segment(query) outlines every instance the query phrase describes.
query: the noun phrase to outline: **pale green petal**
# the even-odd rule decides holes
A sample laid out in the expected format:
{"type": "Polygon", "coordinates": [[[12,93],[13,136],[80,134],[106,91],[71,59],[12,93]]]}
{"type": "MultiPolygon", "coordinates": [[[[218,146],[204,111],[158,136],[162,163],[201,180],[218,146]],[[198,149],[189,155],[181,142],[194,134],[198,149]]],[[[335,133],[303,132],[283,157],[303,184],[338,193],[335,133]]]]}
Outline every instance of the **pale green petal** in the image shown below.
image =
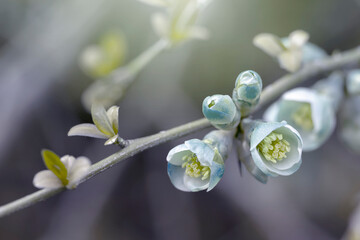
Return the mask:
{"type": "Polygon", "coordinates": [[[276,57],[280,54],[285,50],[285,48],[282,43],[280,38],[272,34],[266,33],[261,33],[254,37],[253,42],[254,45],[262,50],[272,57],[276,57]]]}
{"type": "Polygon", "coordinates": [[[33,181],[33,185],[38,188],[59,188],[63,187],[63,185],[59,178],[51,171],[49,170],[45,170],[38,172],[34,177],[33,181]]]}
{"type": "Polygon", "coordinates": [[[92,118],[94,123],[99,130],[106,135],[106,136],[111,137],[115,135],[115,133],[110,122],[105,109],[102,105],[95,103],[92,105],[91,112],[92,118]]]}
{"type": "Polygon", "coordinates": [[[298,70],[300,68],[302,61],[302,53],[300,49],[297,50],[285,51],[281,53],[278,57],[278,62],[279,60],[280,67],[290,72],[294,72],[298,70]]]}
{"type": "Polygon", "coordinates": [[[106,135],[99,131],[97,127],[93,124],[89,124],[85,123],[86,124],[80,124],[73,127],[69,130],[68,135],[69,136],[82,136],[98,138],[106,139],[108,138],[106,135]]]}
{"type": "Polygon", "coordinates": [[[181,166],[184,161],[182,158],[185,156],[192,154],[192,153],[189,149],[185,144],[181,144],[171,149],[168,154],[166,160],[167,158],[167,162],[171,163],[173,165],[177,166],[181,166]]]}
{"type": "Polygon", "coordinates": [[[108,118],[109,119],[113,129],[116,135],[118,132],[118,121],[119,107],[117,106],[113,106],[107,110],[107,114],[108,118]]]}
{"type": "Polygon", "coordinates": [[[118,139],[118,135],[116,135],[112,137],[107,140],[104,144],[105,146],[115,144],[118,139]]]}

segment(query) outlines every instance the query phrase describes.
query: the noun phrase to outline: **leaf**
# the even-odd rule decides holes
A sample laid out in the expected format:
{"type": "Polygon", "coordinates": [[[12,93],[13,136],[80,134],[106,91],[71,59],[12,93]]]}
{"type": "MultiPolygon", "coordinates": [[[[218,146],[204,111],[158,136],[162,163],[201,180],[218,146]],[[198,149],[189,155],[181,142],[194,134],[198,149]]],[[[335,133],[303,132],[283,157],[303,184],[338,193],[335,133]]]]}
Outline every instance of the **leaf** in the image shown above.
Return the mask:
{"type": "Polygon", "coordinates": [[[101,104],[95,103],[92,105],[91,112],[92,118],[94,123],[99,130],[106,135],[106,136],[111,137],[115,135],[115,133],[110,122],[105,109],[101,104]]]}
{"type": "Polygon", "coordinates": [[[42,150],[41,155],[42,153],[42,157],[47,168],[51,171],[60,179],[64,186],[65,186],[68,184],[67,173],[68,175],[67,170],[65,166],[61,161],[58,155],[57,155],[53,152],[49,150],[42,150]]]}

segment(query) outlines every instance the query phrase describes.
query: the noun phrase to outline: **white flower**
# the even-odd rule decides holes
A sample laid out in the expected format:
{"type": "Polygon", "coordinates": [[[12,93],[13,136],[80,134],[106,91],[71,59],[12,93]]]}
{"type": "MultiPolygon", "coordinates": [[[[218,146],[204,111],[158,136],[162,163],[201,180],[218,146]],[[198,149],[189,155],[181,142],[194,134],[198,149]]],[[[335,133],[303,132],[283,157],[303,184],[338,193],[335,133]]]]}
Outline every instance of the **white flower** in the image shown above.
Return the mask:
{"type": "Polygon", "coordinates": [[[160,37],[169,41],[173,45],[177,44],[191,38],[204,39],[208,39],[208,34],[207,30],[201,27],[195,25],[197,19],[199,15],[201,10],[206,6],[209,0],[140,0],[140,1],[151,5],[165,8],[165,13],[157,13],[153,15],[152,20],[153,27],[155,31],[160,37]]]}
{"type": "Polygon", "coordinates": [[[250,140],[250,152],[255,165],[262,173],[268,176],[279,176],[277,175],[287,176],[292,174],[298,170],[301,164],[302,145],[303,145],[300,135],[296,130],[284,121],[280,122],[263,122],[246,119],[242,122],[245,133],[250,140]]]}
{"type": "Polygon", "coordinates": [[[42,150],[42,156],[45,164],[49,170],[44,170],[39,172],[34,176],[33,183],[35,187],[40,188],[60,188],[65,186],[66,188],[71,189],[76,188],[80,180],[88,173],[91,163],[89,159],[85,157],[81,157],[75,158],[72,156],[66,155],[60,158],[56,154],[51,151],[47,150],[42,150]]]}
{"type": "Polygon", "coordinates": [[[101,105],[97,104],[93,104],[91,109],[91,113],[94,124],[90,124],[86,123],[77,125],[71,128],[68,133],[68,136],[84,136],[97,138],[108,139],[105,143],[105,145],[109,145],[113,144],[118,143],[118,114],[119,106],[114,106],[110,107],[106,112],[105,108],[101,105]]]}
{"type": "Polygon", "coordinates": [[[323,50],[313,44],[309,43],[308,44],[309,34],[302,30],[297,30],[289,34],[287,38],[282,39],[275,35],[268,33],[262,33],[256,36],[253,40],[253,44],[265,52],[269,55],[277,59],[280,65],[280,67],[288,71],[293,72],[297,71],[301,66],[301,64],[307,62],[312,61],[316,59],[322,58],[327,55],[323,50]]]}
{"type": "Polygon", "coordinates": [[[311,151],[320,147],[331,135],[335,127],[336,119],[334,110],[328,98],[320,94],[316,90],[305,88],[295,88],[283,94],[281,98],[267,109],[264,114],[264,119],[267,121],[287,121],[292,126],[298,130],[304,142],[304,151],[311,151]]]}

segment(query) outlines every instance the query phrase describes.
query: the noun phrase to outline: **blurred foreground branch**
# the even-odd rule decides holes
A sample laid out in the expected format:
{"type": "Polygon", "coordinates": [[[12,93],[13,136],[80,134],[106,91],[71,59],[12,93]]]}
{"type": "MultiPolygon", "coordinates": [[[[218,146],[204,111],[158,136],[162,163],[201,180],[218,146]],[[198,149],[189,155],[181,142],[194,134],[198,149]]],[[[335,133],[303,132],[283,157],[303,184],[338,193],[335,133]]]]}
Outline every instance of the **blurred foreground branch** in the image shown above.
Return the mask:
{"type": "MultiPolygon", "coordinates": [[[[92,165],[90,171],[81,182],[86,181],[99,173],[132,156],[140,152],[171,140],[176,139],[191,133],[207,128],[211,126],[207,119],[201,119],[149,136],[131,140],[129,146],[110,156],[92,165]]],[[[262,107],[285,91],[305,80],[318,74],[334,70],[341,68],[350,63],[360,61],[360,47],[341,53],[332,56],[326,59],[306,65],[299,71],[293,74],[286,75],[264,89],[259,106],[255,110],[255,111],[262,107]]],[[[7,204],[0,207],[0,217],[10,214],[44,200],[65,190],[67,188],[62,188],[60,189],[43,189],[7,204]]]]}

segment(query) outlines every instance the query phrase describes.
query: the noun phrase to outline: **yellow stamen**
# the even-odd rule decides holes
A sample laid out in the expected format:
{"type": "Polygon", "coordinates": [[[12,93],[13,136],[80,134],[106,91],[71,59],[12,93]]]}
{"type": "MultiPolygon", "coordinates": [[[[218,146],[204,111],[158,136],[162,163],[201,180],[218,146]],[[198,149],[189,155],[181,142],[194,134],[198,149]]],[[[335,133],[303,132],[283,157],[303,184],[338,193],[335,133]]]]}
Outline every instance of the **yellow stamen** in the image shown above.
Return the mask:
{"type": "Polygon", "coordinates": [[[304,129],[309,131],[313,129],[314,127],[312,119],[312,116],[311,107],[309,103],[304,103],[292,114],[292,118],[293,120],[296,124],[304,129]]]}
{"type": "Polygon", "coordinates": [[[189,176],[195,178],[202,177],[201,180],[205,180],[208,178],[209,178],[211,171],[209,167],[207,166],[202,166],[198,160],[196,155],[194,154],[190,154],[185,156],[181,159],[185,162],[182,164],[182,168],[185,168],[186,166],[185,173],[189,176]]]}
{"type": "Polygon", "coordinates": [[[261,152],[265,159],[274,163],[277,163],[277,161],[280,161],[287,157],[286,154],[291,150],[289,142],[284,139],[282,134],[277,134],[279,133],[272,132],[267,136],[263,139],[257,147],[257,149],[261,152]]]}

